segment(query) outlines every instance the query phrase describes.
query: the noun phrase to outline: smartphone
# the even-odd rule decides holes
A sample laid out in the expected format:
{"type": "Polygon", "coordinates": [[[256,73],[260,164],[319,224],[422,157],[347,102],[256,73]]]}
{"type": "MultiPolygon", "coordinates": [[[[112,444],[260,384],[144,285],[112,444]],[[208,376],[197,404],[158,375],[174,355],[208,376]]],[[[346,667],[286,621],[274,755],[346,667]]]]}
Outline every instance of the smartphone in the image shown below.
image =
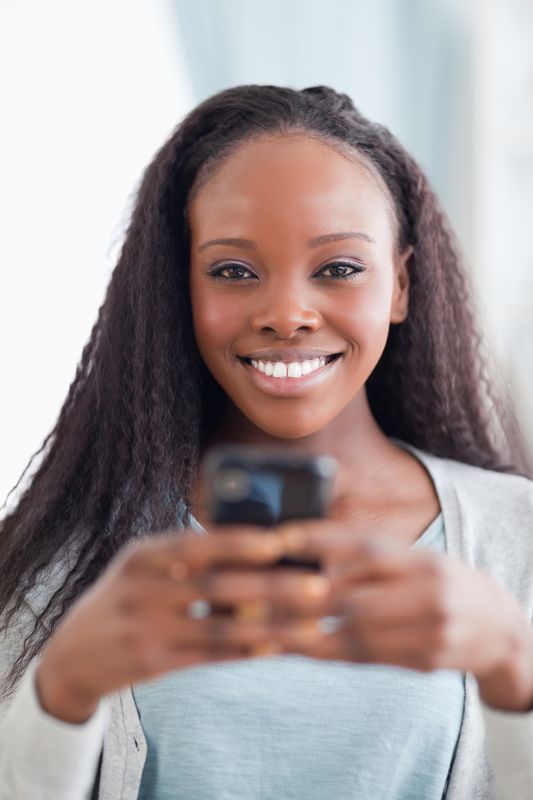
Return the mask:
{"type": "MultiPolygon", "coordinates": [[[[249,524],[269,528],[290,520],[322,518],[327,515],[337,463],[330,455],[310,455],[279,447],[261,447],[245,445],[225,445],[211,448],[204,458],[202,474],[202,490],[205,508],[208,518],[216,524],[249,524]]],[[[320,570],[320,563],[315,560],[285,556],[276,563],[280,566],[320,570]]]]}

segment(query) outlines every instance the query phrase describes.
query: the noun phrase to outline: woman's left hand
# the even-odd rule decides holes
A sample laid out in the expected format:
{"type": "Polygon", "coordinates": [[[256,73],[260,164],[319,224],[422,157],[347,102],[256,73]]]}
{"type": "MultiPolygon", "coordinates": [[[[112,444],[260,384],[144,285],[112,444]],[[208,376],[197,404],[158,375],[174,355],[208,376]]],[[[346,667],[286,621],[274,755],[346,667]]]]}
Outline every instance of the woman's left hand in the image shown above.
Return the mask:
{"type": "Polygon", "coordinates": [[[409,547],[392,539],[379,536],[356,540],[347,523],[321,520],[300,522],[279,528],[288,554],[318,558],[331,582],[331,613],[342,617],[342,625],[336,632],[318,637],[315,642],[293,640],[285,643],[286,649],[321,659],[338,659],[361,663],[390,664],[426,672],[439,669],[452,669],[471,672],[477,679],[482,699],[489,705],[505,710],[528,710],[533,707],[533,629],[515,598],[482,571],[472,569],[458,559],[432,551],[409,547]]]}

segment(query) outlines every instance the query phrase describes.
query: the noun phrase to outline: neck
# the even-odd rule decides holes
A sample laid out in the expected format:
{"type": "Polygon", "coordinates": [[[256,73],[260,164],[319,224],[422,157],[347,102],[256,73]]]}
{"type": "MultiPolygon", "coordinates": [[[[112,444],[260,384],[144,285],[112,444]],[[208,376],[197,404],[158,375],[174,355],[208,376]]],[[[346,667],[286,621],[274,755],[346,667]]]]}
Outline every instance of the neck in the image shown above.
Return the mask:
{"type": "Polygon", "coordinates": [[[334,492],[337,497],[348,493],[353,496],[359,495],[367,497],[377,490],[386,468],[398,453],[399,449],[379,428],[370,409],[364,388],[340,414],[325,427],[306,436],[294,439],[276,437],[255,426],[230,401],[220,425],[209,445],[235,443],[255,445],[276,445],[314,454],[327,454],[335,457],[339,466],[334,492]]]}

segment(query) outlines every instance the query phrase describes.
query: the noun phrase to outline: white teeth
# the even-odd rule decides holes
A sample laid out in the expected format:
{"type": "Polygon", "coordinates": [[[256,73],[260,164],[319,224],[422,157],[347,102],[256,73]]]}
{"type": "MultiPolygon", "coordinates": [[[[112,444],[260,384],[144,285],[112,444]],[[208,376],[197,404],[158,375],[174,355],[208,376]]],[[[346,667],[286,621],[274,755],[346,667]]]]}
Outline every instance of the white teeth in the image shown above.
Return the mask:
{"type": "Polygon", "coordinates": [[[268,376],[272,376],[276,378],[299,378],[312,372],[326,365],[326,357],[319,357],[312,360],[307,360],[299,362],[293,362],[287,363],[278,361],[276,362],[262,360],[258,361],[252,359],[251,364],[254,368],[268,376]]]}
{"type": "Polygon", "coordinates": [[[302,376],[302,369],[300,364],[296,362],[293,362],[288,365],[288,377],[293,378],[298,378],[302,376]]]}

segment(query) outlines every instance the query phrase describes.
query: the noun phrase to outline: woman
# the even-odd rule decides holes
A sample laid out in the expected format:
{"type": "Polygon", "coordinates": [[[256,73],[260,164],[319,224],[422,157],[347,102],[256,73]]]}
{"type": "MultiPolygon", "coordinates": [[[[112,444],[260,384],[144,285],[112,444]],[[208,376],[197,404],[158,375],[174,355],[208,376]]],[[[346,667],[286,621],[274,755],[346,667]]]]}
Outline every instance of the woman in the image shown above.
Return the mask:
{"type": "Polygon", "coordinates": [[[386,129],[361,117],[348,97],[323,86],[299,91],[269,86],[243,86],[221,92],[193,110],[155,157],[144,176],[121,255],[78,371],[30,486],[4,521],[0,543],[3,712],[0,797],[203,798],[495,798],[497,780],[506,797],[526,797],[533,726],[532,545],[533,487],[517,448],[515,429],[481,362],[465,277],[442,212],[419,168],[386,129]],[[199,464],[208,445],[228,442],[275,444],[336,456],[339,466],[330,518],[265,532],[229,526],[216,530],[202,515],[198,483],[199,464]],[[311,554],[323,560],[323,577],[273,567],[283,553],[311,554]],[[191,602],[200,598],[236,607],[235,617],[193,615],[191,602]],[[333,612],[342,618],[337,632],[326,632],[317,621],[333,612]],[[238,613],[255,602],[255,619],[238,613]]]}

